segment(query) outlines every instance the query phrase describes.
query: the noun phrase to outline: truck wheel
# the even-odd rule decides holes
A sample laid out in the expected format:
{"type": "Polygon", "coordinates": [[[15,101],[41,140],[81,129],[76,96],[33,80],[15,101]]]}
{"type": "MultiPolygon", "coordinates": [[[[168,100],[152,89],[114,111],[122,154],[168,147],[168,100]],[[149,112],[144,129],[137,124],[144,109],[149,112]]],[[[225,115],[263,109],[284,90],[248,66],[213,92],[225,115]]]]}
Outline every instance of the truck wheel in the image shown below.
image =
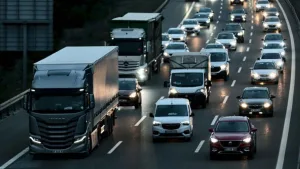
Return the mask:
{"type": "Polygon", "coordinates": [[[249,159],[251,160],[254,159],[254,152],[252,150],[250,153],[249,151],[248,158],[249,159]]]}
{"type": "Polygon", "coordinates": [[[137,100],[135,103],[135,109],[138,109],[140,105],[139,101],[137,100]]]}

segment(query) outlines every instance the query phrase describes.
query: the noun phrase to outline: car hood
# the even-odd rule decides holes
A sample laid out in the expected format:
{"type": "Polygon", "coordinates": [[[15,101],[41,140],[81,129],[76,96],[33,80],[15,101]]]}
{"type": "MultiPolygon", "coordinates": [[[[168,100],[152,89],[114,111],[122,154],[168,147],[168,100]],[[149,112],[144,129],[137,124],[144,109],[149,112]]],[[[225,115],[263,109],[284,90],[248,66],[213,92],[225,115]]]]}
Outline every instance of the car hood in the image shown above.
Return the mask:
{"type": "Polygon", "coordinates": [[[248,104],[261,104],[268,103],[272,103],[270,99],[241,99],[240,102],[248,104]]]}
{"type": "Polygon", "coordinates": [[[251,71],[253,72],[252,73],[262,74],[265,75],[263,74],[277,73],[277,70],[275,69],[256,69],[251,71]]]}
{"type": "Polygon", "coordinates": [[[172,38],[179,38],[184,37],[184,34],[170,34],[168,35],[172,38]]]}
{"type": "Polygon", "coordinates": [[[261,52],[261,54],[268,53],[281,53],[285,51],[284,49],[263,49],[261,52]]]}
{"type": "Polygon", "coordinates": [[[256,6],[266,7],[270,4],[256,4],[256,6]]]}
{"type": "Polygon", "coordinates": [[[183,24],[182,26],[186,28],[194,28],[198,25],[197,24],[191,25],[192,24],[186,25],[183,24]]]}
{"type": "Polygon", "coordinates": [[[186,52],[186,50],[182,49],[174,50],[176,49],[168,50],[170,49],[165,49],[164,53],[165,52],[169,54],[171,54],[179,52],[186,52]]]}
{"type": "Polygon", "coordinates": [[[212,12],[199,12],[196,14],[210,14],[212,12]]]}
{"type": "Polygon", "coordinates": [[[233,39],[216,39],[217,42],[224,44],[228,44],[232,42],[235,42],[237,40],[233,39]]]}
{"type": "Polygon", "coordinates": [[[274,63],[280,62],[283,60],[281,59],[261,59],[261,60],[269,62],[276,62],[274,63]]]}
{"type": "Polygon", "coordinates": [[[185,121],[189,121],[189,117],[188,116],[184,116],[170,117],[167,116],[163,117],[154,117],[154,121],[155,121],[159,122],[163,124],[164,123],[180,123],[185,121]]]}
{"type": "Polygon", "coordinates": [[[135,92],[135,90],[119,90],[119,95],[129,95],[135,92]]]}
{"type": "Polygon", "coordinates": [[[232,132],[230,133],[216,132],[213,134],[215,138],[221,141],[224,140],[228,141],[230,140],[234,141],[235,140],[239,140],[239,141],[244,139],[249,136],[250,136],[250,134],[246,132],[236,133],[232,132]]]}

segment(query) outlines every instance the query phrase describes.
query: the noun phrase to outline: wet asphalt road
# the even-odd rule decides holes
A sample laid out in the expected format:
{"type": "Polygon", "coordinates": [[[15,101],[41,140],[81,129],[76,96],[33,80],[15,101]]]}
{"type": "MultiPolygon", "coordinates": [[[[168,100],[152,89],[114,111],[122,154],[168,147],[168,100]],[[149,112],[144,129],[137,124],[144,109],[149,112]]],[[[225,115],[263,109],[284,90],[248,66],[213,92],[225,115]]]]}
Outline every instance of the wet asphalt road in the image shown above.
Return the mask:
{"type": "MultiPolygon", "coordinates": [[[[287,26],[283,20],[282,34],[287,40],[287,57],[286,68],[282,74],[278,85],[267,85],[272,94],[276,95],[274,117],[270,118],[255,117],[251,119],[258,130],[257,136],[258,148],[255,159],[251,160],[244,158],[227,158],[223,160],[215,161],[209,161],[208,139],[210,134],[207,129],[211,127],[213,119],[220,116],[224,116],[237,114],[238,109],[236,96],[240,95],[245,87],[250,86],[250,68],[259,55],[262,44],[261,38],[266,34],[262,32],[261,13],[255,13],[252,8],[253,2],[249,0],[244,6],[248,13],[247,22],[243,24],[245,30],[245,44],[239,44],[237,52],[230,52],[231,63],[230,68],[230,79],[226,83],[222,80],[214,80],[210,102],[206,109],[197,109],[193,110],[196,115],[194,119],[194,136],[191,142],[185,142],[174,140],[152,144],[151,129],[153,120],[147,115],[153,111],[155,102],[162,96],[167,96],[168,89],[163,87],[163,81],[168,79],[169,65],[163,64],[159,75],[154,76],[147,86],[143,87],[142,108],[135,110],[131,108],[122,108],[118,113],[118,117],[113,135],[103,140],[98,148],[94,150],[90,157],[83,159],[76,159],[68,157],[45,157],[34,160],[31,155],[26,154],[10,165],[8,169],[52,169],[56,168],[69,169],[97,169],[101,168],[110,169],[124,168],[137,169],[164,169],[168,168],[183,169],[197,169],[201,167],[207,169],[227,168],[236,169],[270,169],[275,168],[277,160],[286,111],[289,92],[291,69],[291,47],[287,26]],[[111,154],[107,153],[120,141],[119,145],[111,154]],[[143,116],[147,116],[137,127],[136,124],[143,116]],[[198,152],[195,152],[201,141],[204,143],[198,152]]],[[[172,27],[177,27],[191,8],[191,13],[185,17],[191,18],[201,6],[211,7],[215,12],[215,19],[209,30],[204,28],[199,36],[189,36],[188,41],[189,51],[199,51],[207,42],[211,42],[229,20],[229,11],[235,8],[241,8],[240,4],[230,8],[228,0],[203,0],[199,3],[185,2],[181,0],[171,0],[162,13],[165,18],[163,25],[163,32],[172,27]]],[[[27,147],[28,120],[25,112],[20,112],[16,115],[0,122],[0,166],[27,147]]],[[[300,93],[297,84],[300,84],[296,73],[296,86],[292,118],[285,159],[284,169],[297,169],[300,139],[298,129],[298,120],[300,116],[296,110],[300,110],[300,105],[297,105],[297,98],[300,93]]],[[[295,26],[292,17],[284,1],[280,1],[290,21],[294,33],[295,26]]],[[[295,44],[299,44],[299,39],[295,32],[295,44]]]]}

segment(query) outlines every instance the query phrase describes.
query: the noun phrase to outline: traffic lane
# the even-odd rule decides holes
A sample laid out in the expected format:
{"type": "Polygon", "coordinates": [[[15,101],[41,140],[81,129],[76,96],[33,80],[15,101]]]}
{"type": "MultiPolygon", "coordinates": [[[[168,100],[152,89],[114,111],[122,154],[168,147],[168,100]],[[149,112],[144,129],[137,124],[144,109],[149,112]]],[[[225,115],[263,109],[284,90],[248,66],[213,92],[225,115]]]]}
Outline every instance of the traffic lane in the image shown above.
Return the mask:
{"type": "Polygon", "coordinates": [[[0,143],[0,166],[20,152],[27,146],[28,142],[28,116],[26,112],[22,110],[18,110],[15,115],[8,117],[2,121],[0,123],[0,132],[1,136],[0,143]]]}

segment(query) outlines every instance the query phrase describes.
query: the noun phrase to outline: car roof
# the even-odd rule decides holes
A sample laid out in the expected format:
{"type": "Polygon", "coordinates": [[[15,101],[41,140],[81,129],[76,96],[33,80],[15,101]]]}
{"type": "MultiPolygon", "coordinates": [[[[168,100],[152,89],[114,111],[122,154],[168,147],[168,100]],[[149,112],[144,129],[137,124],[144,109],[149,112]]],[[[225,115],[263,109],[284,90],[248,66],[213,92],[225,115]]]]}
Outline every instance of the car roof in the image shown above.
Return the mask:
{"type": "Polygon", "coordinates": [[[264,60],[256,60],[255,63],[273,63],[274,65],[274,62],[272,61],[266,60],[262,59],[264,60]]]}
{"type": "Polygon", "coordinates": [[[208,49],[202,49],[204,50],[200,52],[216,53],[220,52],[224,53],[228,53],[228,50],[223,48],[210,48],[208,49]]]}
{"type": "Polygon", "coordinates": [[[215,45],[224,46],[223,44],[219,43],[209,43],[205,46],[211,45],[215,45]]]}
{"type": "Polygon", "coordinates": [[[179,42],[171,41],[169,44],[169,45],[174,44],[180,44],[185,45],[185,43],[183,42],[179,42]]]}
{"type": "Polygon", "coordinates": [[[222,32],[218,33],[218,35],[225,34],[230,34],[234,36],[234,34],[230,32],[222,32]]]}
{"type": "Polygon", "coordinates": [[[255,86],[253,87],[246,87],[245,86],[244,91],[247,90],[269,90],[268,87],[255,86]]]}
{"type": "Polygon", "coordinates": [[[180,98],[161,98],[163,99],[159,99],[156,103],[156,105],[189,105],[189,101],[188,99],[180,98]]]}
{"type": "Polygon", "coordinates": [[[248,121],[249,118],[245,116],[222,116],[224,117],[220,117],[218,121],[220,122],[221,121],[246,121],[244,122],[248,121]]]}

